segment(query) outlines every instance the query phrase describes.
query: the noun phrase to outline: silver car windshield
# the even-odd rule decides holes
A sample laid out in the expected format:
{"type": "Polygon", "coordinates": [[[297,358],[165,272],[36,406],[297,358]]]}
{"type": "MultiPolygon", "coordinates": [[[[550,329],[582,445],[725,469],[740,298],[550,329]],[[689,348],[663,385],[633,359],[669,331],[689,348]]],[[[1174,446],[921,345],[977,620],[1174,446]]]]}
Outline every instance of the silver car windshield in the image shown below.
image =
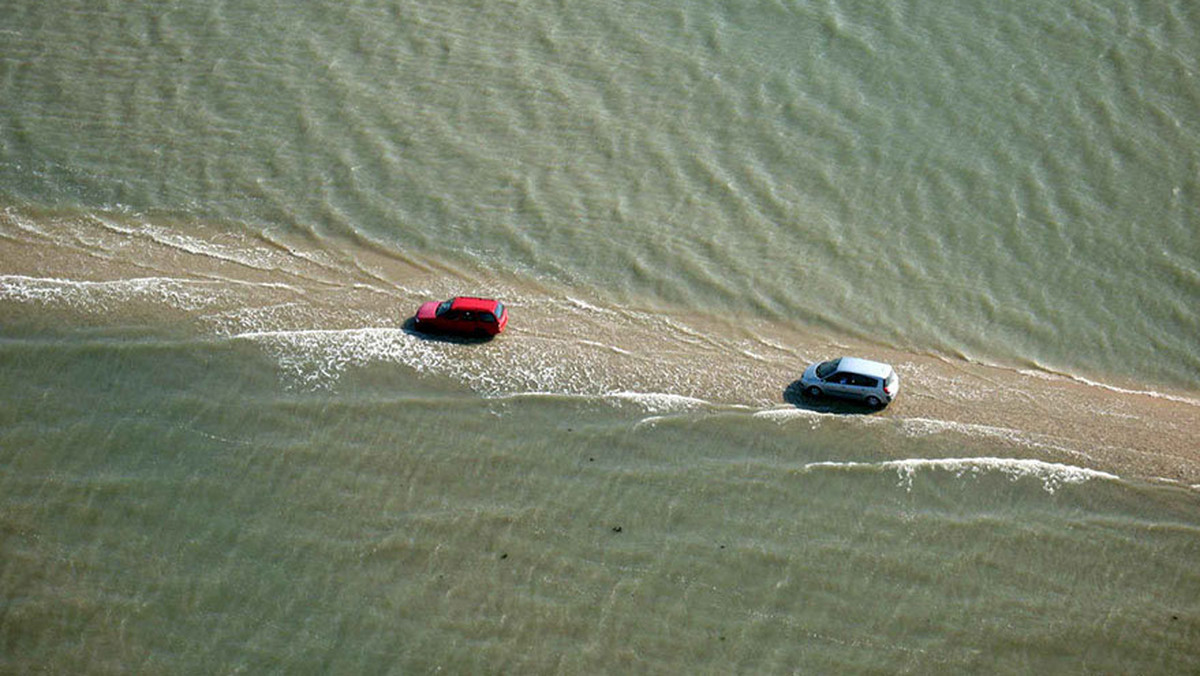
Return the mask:
{"type": "Polygon", "coordinates": [[[816,375],[822,379],[824,379],[836,372],[841,360],[839,359],[828,361],[821,364],[816,368],[816,375]]]}

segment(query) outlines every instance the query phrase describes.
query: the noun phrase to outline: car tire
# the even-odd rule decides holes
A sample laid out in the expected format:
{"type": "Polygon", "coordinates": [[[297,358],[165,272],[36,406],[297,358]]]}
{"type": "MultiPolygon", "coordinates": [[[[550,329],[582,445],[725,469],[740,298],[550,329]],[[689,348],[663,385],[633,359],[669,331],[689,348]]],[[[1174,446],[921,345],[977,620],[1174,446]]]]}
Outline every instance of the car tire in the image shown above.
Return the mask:
{"type": "Polygon", "coordinates": [[[820,388],[816,386],[809,386],[805,391],[808,396],[812,398],[818,398],[823,394],[820,388]]]}
{"type": "Polygon", "coordinates": [[[870,407],[875,408],[881,408],[882,402],[878,397],[872,396],[867,396],[866,402],[870,407]]]}

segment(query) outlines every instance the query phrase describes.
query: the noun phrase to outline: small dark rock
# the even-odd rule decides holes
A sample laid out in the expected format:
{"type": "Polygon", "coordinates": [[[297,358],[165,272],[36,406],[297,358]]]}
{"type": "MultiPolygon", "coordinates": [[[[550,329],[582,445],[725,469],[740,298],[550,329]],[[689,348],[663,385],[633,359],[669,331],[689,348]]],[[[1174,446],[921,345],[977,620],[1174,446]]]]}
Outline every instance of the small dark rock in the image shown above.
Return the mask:
{"type": "Polygon", "coordinates": [[[503,553],[500,555],[500,559],[506,559],[508,558],[508,554],[507,553],[503,553]]]}
{"type": "Polygon", "coordinates": [[[620,526],[616,526],[611,529],[615,533],[621,533],[624,529],[620,526]]]}

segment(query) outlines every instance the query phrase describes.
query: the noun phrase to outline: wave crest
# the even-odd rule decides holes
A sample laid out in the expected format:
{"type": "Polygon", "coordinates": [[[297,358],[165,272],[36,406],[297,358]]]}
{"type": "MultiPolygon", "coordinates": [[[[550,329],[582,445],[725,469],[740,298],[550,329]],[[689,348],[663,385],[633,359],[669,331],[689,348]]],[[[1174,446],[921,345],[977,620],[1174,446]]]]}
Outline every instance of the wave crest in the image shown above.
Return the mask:
{"type": "Polygon", "coordinates": [[[914,476],[921,470],[951,471],[957,477],[995,472],[1005,474],[1015,481],[1026,477],[1041,480],[1046,491],[1052,493],[1065,484],[1079,484],[1093,479],[1120,480],[1118,476],[1097,470],[1031,459],[988,457],[968,458],[916,458],[875,463],[861,462],[824,462],[810,463],[804,466],[804,472],[827,470],[834,471],[896,471],[902,486],[911,492],[914,476]]]}

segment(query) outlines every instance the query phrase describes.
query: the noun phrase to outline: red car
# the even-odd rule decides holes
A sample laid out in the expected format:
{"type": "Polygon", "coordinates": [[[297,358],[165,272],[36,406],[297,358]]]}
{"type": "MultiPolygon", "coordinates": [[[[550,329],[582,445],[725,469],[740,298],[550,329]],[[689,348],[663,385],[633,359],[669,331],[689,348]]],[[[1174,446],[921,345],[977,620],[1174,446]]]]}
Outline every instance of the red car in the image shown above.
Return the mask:
{"type": "Polygon", "coordinates": [[[498,300],[469,297],[455,297],[442,302],[432,301],[422,304],[415,317],[415,328],[423,332],[453,334],[462,336],[483,337],[495,336],[505,329],[508,319],[507,308],[498,300]]]}

